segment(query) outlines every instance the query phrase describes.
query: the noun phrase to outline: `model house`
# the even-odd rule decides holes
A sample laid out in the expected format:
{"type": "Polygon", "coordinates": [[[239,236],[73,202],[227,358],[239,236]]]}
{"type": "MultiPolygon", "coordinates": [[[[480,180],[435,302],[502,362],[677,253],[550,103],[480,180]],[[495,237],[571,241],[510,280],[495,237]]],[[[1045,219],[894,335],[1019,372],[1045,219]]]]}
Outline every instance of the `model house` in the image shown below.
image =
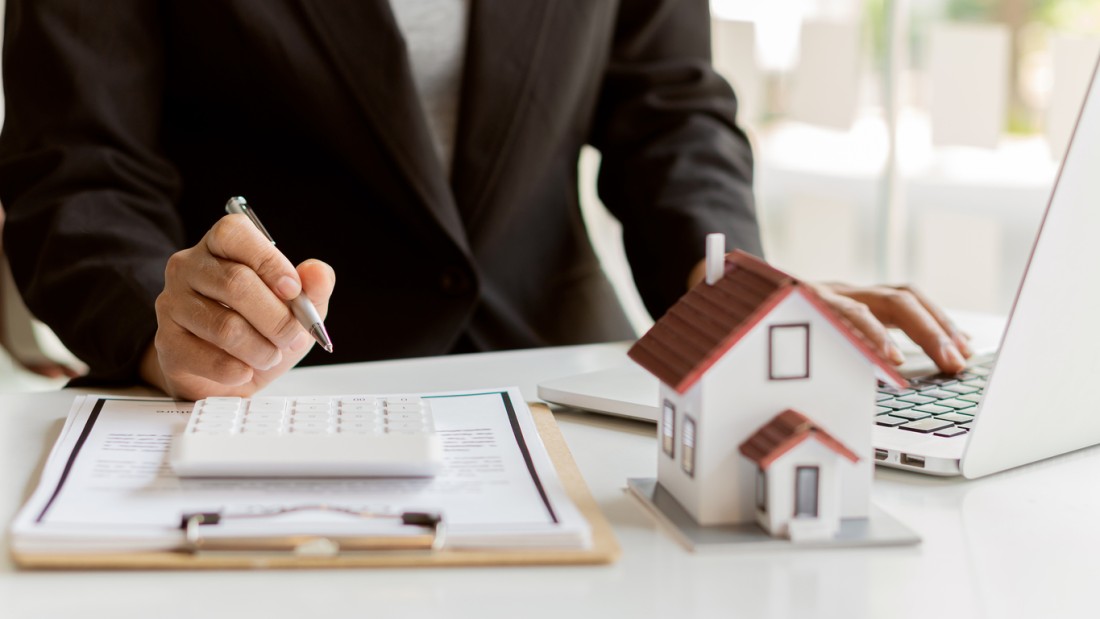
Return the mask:
{"type": "Polygon", "coordinates": [[[725,258],[722,235],[708,237],[706,280],[685,294],[630,350],[629,356],[659,379],[661,416],[658,422],[658,482],[702,525],[760,522],[774,534],[785,535],[797,509],[806,531],[832,528],[810,520],[867,518],[873,467],[871,436],[877,378],[899,387],[907,383],[889,361],[878,355],[858,330],[836,313],[809,286],[747,254],[738,252],[725,258]],[[818,501],[813,510],[799,499],[818,501]]]}
{"type": "Polygon", "coordinates": [[[773,536],[788,536],[793,540],[832,538],[838,532],[840,521],[841,471],[859,462],[859,456],[801,413],[789,409],[777,415],[739,446],[739,452],[755,465],[756,484],[754,502],[758,523],[773,536]]]}

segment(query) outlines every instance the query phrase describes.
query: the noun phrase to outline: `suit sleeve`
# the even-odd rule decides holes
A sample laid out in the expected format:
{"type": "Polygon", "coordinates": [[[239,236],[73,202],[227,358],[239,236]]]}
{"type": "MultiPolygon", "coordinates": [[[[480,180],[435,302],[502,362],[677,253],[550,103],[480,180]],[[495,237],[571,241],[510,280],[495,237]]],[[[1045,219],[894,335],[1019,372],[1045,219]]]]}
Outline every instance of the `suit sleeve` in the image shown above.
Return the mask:
{"type": "Polygon", "coordinates": [[[173,207],[179,192],[179,177],[158,148],[164,69],[158,3],[141,0],[102,3],[79,0],[8,0],[3,59],[7,110],[0,146],[0,199],[9,213],[3,237],[17,283],[28,305],[90,369],[93,380],[136,380],[141,356],[156,332],[154,300],[162,289],[166,258],[182,246],[182,226],[173,207]]]}
{"type": "Polygon", "coordinates": [[[602,200],[623,225],[624,243],[639,291],[651,315],[658,318],[685,292],[688,273],[704,256],[704,236],[712,231],[726,233],[728,247],[763,255],[752,192],[752,154],[747,138],[735,123],[736,99],[728,84],[713,70],[710,60],[710,27],[707,0],[623,0],[596,115],[591,143],[603,153],[598,188],[602,200]]]}

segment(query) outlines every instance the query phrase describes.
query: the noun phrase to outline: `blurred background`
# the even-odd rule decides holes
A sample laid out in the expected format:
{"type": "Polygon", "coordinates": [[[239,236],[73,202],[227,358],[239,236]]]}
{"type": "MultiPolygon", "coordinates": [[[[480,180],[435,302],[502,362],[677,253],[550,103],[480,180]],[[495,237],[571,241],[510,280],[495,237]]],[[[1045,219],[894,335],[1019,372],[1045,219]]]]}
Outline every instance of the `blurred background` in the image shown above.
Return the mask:
{"type": "MultiPolygon", "coordinates": [[[[733,85],[740,99],[739,122],[749,131],[756,157],[756,197],[768,260],[804,279],[916,284],[946,308],[1007,314],[1100,48],[1100,0],[712,0],[712,50],[716,67],[733,85]]],[[[582,163],[582,197],[594,239],[639,331],[651,322],[634,293],[618,244],[618,227],[606,217],[592,187],[599,154],[588,151],[582,163]]]]}
{"type": "MultiPolygon", "coordinates": [[[[768,260],[805,279],[915,284],[949,309],[1007,313],[1100,48],[1100,0],[711,0],[714,63],[740,96],[739,120],[751,136],[756,156],[756,194],[768,260]]],[[[593,241],[639,333],[652,323],[638,298],[622,253],[619,226],[603,209],[594,190],[600,155],[588,148],[580,163],[582,203],[593,241]]],[[[23,361],[76,364],[49,332],[26,315],[0,259],[0,337],[23,361]]],[[[48,379],[25,371],[0,350],[0,392],[58,387],[65,379],[48,379]]]]}

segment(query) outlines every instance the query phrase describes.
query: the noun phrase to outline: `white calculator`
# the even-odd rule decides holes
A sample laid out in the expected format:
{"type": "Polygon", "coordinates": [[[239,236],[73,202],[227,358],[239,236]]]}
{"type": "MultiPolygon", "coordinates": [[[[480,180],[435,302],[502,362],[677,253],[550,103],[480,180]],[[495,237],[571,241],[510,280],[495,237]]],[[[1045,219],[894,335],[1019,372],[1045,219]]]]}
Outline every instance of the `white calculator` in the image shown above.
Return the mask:
{"type": "Polygon", "coordinates": [[[348,396],[275,397],[240,398],[212,397],[196,402],[185,430],[174,442],[170,461],[173,470],[181,477],[382,477],[434,476],[442,467],[442,445],[433,423],[430,400],[413,395],[352,395],[348,396]]]}

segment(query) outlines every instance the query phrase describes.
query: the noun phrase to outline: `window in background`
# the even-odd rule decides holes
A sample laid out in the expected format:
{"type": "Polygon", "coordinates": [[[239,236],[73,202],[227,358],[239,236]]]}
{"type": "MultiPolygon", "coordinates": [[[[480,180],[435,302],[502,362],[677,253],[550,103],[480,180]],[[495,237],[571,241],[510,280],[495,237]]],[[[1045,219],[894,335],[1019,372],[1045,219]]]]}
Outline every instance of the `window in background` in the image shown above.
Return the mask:
{"type": "Polygon", "coordinates": [[[1006,312],[1025,262],[1038,221],[1100,47],[1100,0],[785,0],[763,3],[746,0],[712,0],[715,64],[739,91],[745,90],[761,101],[740,118],[752,133],[758,157],[757,194],[769,260],[807,279],[911,280],[949,308],[1006,312]],[[738,31],[726,23],[735,22],[754,36],[755,71],[736,70],[736,65],[721,55],[738,46],[722,40],[738,31]]]}
{"type": "MultiPolygon", "coordinates": [[[[912,282],[949,309],[1007,313],[1100,47],[1100,0],[712,0],[712,46],[716,68],[732,83],[740,99],[740,123],[748,129],[756,154],[756,195],[768,260],[809,280],[912,282]],[[975,86],[970,98],[951,97],[956,84],[975,86]]],[[[622,252],[618,226],[602,209],[593,189],[599,156],[589,149],[581,159],[582,205],[599,254],[639,333],[653,323],[636,295],[622,252]]]]}

